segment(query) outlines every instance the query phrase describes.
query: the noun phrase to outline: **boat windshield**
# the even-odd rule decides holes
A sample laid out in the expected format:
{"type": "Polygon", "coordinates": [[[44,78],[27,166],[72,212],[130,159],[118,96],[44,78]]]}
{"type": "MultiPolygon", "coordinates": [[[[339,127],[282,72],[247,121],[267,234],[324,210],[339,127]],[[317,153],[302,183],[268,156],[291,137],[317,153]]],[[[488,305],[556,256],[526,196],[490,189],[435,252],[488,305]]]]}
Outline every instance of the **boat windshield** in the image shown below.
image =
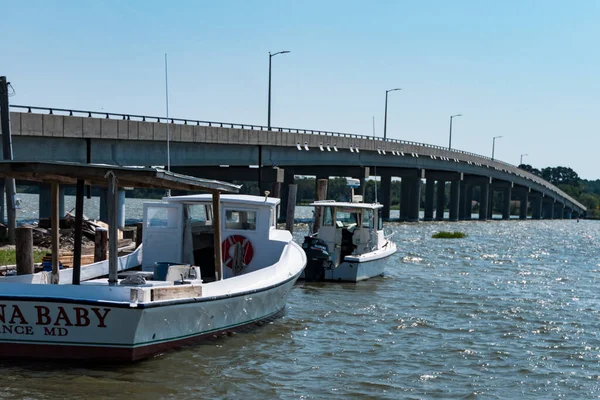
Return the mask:
{"type": "Polygon", "coordinates": [[[359,225],[360,220],[359,215],[359,213],[355,211],[341,210],[337,210],[336,215],[336,221],[342,223],[344,227],[347,227],[351,225],[359,225]]]}

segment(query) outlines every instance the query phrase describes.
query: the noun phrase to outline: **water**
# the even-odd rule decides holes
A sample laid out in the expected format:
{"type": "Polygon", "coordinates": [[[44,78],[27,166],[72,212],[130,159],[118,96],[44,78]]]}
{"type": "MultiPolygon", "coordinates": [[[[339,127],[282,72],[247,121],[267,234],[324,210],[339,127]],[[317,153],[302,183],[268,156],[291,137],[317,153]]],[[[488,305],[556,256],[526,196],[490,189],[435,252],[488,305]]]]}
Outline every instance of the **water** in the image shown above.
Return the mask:
{"type": "MultiPolygon", "coordinates": [[[[56,399],[85,397],[112,398],[140,398],[313,399],[332,398],[425,399],[590,398],[600,396],[600,339],[599,335],[600,225],[595,221],[558,220],[399,224],[388,224],[399,251],[386,261],[386,276],[355,284],[299,284],[292,292],[285,317],[250,332],[242,333],[131,365],[103,365],[0,362],[0,398],[56,399]],[[464,239],[452,240],[432,239],[431,234],[440,230],[461,230],[469,235],[464,239]]],[[[294,236],[300,242],[306,226],[294,236]]]]}

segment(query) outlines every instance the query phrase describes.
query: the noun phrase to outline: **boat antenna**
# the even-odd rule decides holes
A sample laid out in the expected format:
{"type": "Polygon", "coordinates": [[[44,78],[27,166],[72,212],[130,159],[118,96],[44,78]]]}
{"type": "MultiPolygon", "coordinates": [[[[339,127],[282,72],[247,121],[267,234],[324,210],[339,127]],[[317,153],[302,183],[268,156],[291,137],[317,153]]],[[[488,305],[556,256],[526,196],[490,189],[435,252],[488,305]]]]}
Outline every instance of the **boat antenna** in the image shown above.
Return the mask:
{"type": "MultiPolygon", "coordinates": [[[[168,64],[167,55],[165,52],[165,88],[166,110],[166,116],[167,120],[165,125],[166,127],[167,152],[167,171],[171,172],[170,171],[170,143],[169,120],[169,110],[168,87],[168,64]]],[[[167,197],[170,197],[170,189],[167,189],[166,194],[167,197]]]]}
{"type": "MultiPolygon", "coordinates": [[[[374,191],[375,203],[378,203],[377,188],[377,178],[376,165],[374,165],[374,178],[375,176],[374,182],[375,186],[374,187],[374,191]]],[[[372,119],[373,133],[373,138],[375,138],[375,118],[373,115],[372,119]]]]}

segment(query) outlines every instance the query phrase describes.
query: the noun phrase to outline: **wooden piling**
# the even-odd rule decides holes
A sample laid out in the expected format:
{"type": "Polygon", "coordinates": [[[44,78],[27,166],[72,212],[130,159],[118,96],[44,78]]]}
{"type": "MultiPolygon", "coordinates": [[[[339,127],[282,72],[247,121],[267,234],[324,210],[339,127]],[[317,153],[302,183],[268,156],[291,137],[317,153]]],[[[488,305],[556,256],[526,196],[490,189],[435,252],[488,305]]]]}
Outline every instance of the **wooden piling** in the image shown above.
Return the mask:
{"type": "Polygon", "coordinates": [[[143,240],[143,222],[138,222],[136,225],[136,239],[135,237],[136,248],[137,248],[142,244],[143,240]]]}
{"type": "MultiPolygon", "coordinates": [[[[326,200],[327,194],[327,189],[328,179],[319,179],[317,185],[316,201],[322,200],[326,200]]],[[[315,233],[319,230],[321,223],[321,217],[324,207],[315,207],[315,214],[312,232],[315,233]]]]}
{"type": "Polygon", "coordinates": [[[286,223],[286,229],[292,233],[294,229],[294,221],[295,211],[297,192],[297,184],[290,184],[288,187],[288,200],[287,204],[286,223]]]}
{"type": "Polygon", "coordinates": [[[51,246],[52,254],[52,265],[51,284],[58,284],[60,279],[59,270],[60,233],[59,223],[59,184],[55,182],[51,182],[51,222],[52,242],[51,246]]]}
{"type": "Polygon", "coordinates": [[[33,249],[33,237],[31,228],[20,227],[15,229],[16,249],[16,263],[17,275],[34,274],[33,249]]]}
{"type": "Polygon", "coordinates": [[[272,187],[271,196],[275,198],[280,198],[281,194],[281,182],[273,182],[272,187]]]}
{"type": "Polygon", "coordinates": [[[94,262],[103,261],[107,259],[108,234],[108,229],[98,227],[95,231],[95,241],[94,258],[94,262]]]}

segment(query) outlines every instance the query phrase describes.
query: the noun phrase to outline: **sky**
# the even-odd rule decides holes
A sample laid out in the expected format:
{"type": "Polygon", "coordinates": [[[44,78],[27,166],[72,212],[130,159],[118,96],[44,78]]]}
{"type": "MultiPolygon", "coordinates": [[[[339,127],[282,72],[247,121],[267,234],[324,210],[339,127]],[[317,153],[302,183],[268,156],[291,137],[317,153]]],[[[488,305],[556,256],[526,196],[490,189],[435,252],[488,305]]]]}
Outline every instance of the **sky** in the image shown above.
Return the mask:
{"type": "Polygon", "coordinates": [[[2,50],[0,54],[0,75],[6,75],[16,92],[10,99],[11,104],[165,116],[165,58],[168,54],[169,116],[174,117],[249,124],[267,125],[268,72],[269,52],[291,51],[272,58],[272,126],[372,135],[383,136],[385,93],[387,89],[402,88],[388,95],[387,137],[443,146],[448,146],[450,114],[464,114],[453,120],[452,147],[490,157],[494,135],[503,137],[496,140],[495,158],[518,166],[520,159],[536,168],[563,166],[572,168],[583,179],[600,179],[598,156],[600,149],[600,0],[557,1],[553,0],[359,1],[267,1],[154,1],[97,0],[57,1],[6,1],[2,6],[2,50]]]}

